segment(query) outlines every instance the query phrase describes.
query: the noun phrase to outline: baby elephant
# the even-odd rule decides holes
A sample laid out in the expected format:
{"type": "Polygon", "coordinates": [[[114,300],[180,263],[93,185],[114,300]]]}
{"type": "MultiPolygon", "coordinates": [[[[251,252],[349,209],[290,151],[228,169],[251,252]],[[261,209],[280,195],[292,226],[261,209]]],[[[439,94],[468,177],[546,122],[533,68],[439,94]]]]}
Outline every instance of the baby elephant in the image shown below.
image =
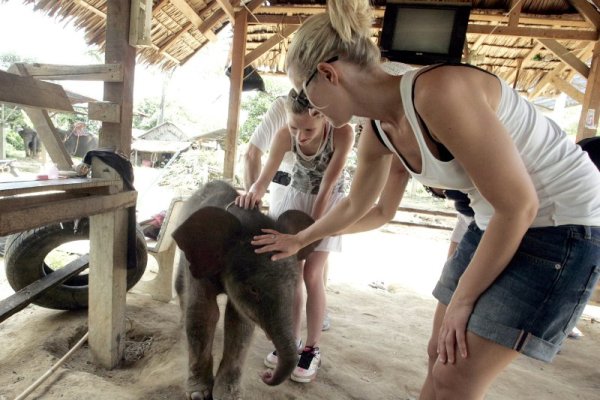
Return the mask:
{"type": "Polygon", "coordinates": [[[286,211],[276,222],[257,210],[244,210],[232,204],[238,193],[228,183],[215,181],[207,184],[192,196],[183,206],[181,223],[172,235],[185,256],[181,258],[177,274],[176,285],[184,316],[189,356],[189,369],[186,390],[188,399],[215,400],[238,399],[242,397],[240,384],[244,362],[251,342],[255,324],[259,325],[273,341],[279,360],[275,370],[265,372],[261,378],[268,385],[279,385],[289,376],[298,362],[297,347],[292,328],[292,311],[294,290],[298,277],[298,262],[314,249],[315,244],[303,249],[298,256],[276,261],[270,260],[271,254],[257,254],[250,242],[254,235],[261,234],[261,228],[270,228],[287,233],[295,233],[309,226],[314,221],[301,211],[286,211]],[[213,373],[212,345],[219,314],[217,295],[224,292],[228,295],[224,322],[224,348],[222,360],[215,377],[213,373]]]}

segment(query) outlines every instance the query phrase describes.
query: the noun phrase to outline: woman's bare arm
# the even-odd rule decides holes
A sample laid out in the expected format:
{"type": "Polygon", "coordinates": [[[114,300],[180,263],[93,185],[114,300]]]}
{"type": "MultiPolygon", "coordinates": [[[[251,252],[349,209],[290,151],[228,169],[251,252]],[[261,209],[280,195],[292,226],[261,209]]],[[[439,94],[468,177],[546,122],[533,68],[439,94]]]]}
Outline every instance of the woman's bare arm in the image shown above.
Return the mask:
{"type": "Polygon", "coordinates": [[[258,178],[250,187],[247,193],[240,196],[235,200],[235,204],[244,208],[254,208],[261,200],[267,190],[268,186],[280,165],[286,152],[290,150],[291,146],[291,137],[287,126],[281,128],[276,134],[270,147],[267,161],[258,178]]]}
{"type": "Polygon", "coordinates": [[[323,214],[330,200],[334,188],[344,169],[348,156],[353,144],[354,138],[354,133],[350,125],[347,125],[333,130],[334,150],[332,157],[327,167],[321,182],[317,196],[313,206],[312,215],[313,219],[319,219],[323,214]]]}
{"type": "Polygon", "coordinates": [[[337,233],[340,234],[346,234],[357,233],[375,229],[380,227],[394,218],[406,188],[409,178],[409,174],[399,159],[396,156],[388,155],[392,158],[388,176],[382,192],[376,204],[362,218],[352,225],[337,233]]]}

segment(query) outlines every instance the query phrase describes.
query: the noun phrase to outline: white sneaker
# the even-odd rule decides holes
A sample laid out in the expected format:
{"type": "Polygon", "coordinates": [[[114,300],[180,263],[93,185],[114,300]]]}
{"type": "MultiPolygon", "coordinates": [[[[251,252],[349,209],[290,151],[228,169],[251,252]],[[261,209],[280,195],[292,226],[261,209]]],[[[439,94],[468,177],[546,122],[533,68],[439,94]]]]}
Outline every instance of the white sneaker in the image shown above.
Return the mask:
{"type": "MultiPolygon", "coordinates": [[[[266,367],[274,369],[276,367],[278,360],[278,358],[276,350],[273,351],[266,356],[264,360],[264,364],[266,367]]],[[[299,339],[297,343],[298,353],[299,353],[299,355],[303,348],[303,344],[301,339],[299,339]]]]}
{"type": "Polygon", "coordinates": [[[301,383],[309,383],[315,379],[319,368],[321,364],[321,359],[320,352],[318,347],[305,347],[301,354],[301,356],[297,366],[292,373],[291,378],[293,381],[301,383]]]}

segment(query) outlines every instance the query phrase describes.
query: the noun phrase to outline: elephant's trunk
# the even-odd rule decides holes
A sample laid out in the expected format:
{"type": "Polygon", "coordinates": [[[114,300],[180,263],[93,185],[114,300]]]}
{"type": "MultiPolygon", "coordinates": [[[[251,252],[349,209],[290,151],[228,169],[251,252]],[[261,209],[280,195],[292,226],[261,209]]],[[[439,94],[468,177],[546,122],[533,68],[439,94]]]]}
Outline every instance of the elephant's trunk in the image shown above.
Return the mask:
{"type": "Polygon", "coordinates": [[[298,360],[298,351],[296,342],[292,334],[276,334],[272,332],[268,332],[273,341],[277,352],[278,362],[274,371],[266,371],[262,376],[263,382],[272,386],[279,385],[290,376],[297,364],[298,360]]]}

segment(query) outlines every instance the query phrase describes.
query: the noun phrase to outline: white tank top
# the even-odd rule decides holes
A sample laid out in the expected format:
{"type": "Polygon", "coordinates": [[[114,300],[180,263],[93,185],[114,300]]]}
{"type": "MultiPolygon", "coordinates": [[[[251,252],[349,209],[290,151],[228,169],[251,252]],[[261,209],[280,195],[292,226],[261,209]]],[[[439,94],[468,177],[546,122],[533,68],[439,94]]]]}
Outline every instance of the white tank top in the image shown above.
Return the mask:
{"type": "MultiPolygon", "coordinates": [[[[535,187],[539,200],[539,211],[531,227],[556,226],[570,224],[600,226],[600,172],[581,148],[568,139],[566,135],[555,122],[547,118],[503,81],[499,80],[501,84],[501,98],[497,113],[500,122],[505,126],[517,148],[535,187]]],[[[493,208],[477,190],[462,166],[455,159],[445,162],[439,160],[432,155],[424,139],[422,128],[413,103],[413,84],[417,75],[432,67],[406,72],[401,80],[400,89],[405,114],[419,144],[422,161],[421,173],[413,172],[398,153],[383,130],[379,121],[375,121],[381,138],[389,149],[398,156],[411,175],[424,185],[437,188],[459,190],[467,194],[471,201],[470,205],[475,212],[475,221],[480,229],[486,228],[493,213],[493,208]]]]}

